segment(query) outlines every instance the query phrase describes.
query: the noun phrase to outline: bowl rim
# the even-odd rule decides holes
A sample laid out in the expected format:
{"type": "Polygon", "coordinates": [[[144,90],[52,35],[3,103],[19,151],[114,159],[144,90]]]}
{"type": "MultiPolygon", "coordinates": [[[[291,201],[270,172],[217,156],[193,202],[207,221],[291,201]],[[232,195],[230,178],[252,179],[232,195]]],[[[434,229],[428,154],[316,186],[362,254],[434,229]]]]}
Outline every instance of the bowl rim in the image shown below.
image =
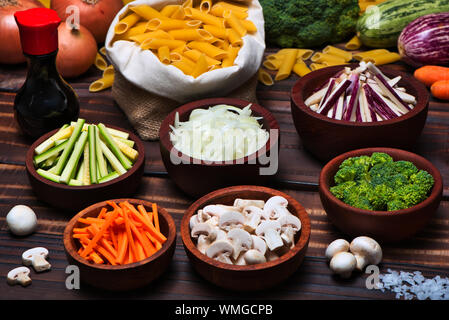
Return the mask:
{"type": "Polygon", "coordinates": [[[161,249],[149,257],[143,260],[128,264],[120,265],[95,264],[80,256],[72,246],[71,235],[74,227],[78,219],[93,210],[102,207],[107,206],[107,201],[119,202],[126,201],[130,202],[132,204],[141,204],[148,208],[151,208],[152,202],[146,200],[130,198],[123,198],[119,199],[114,199],[102,201],[91,205],[85,208],[72,217],[65,227],[63,234],[63,243],[65,251],[68,254],[79,263],[91,268],[110,271],[130,269],[144,265],[157,259],[161,256],[175,244],[176,234],[177,232],[175,223],[172,217],[165,208],[157,205],[159,218],[161,217],[166,220],[168,227],[169,233],[166,237],[167,239],[162,246],[161,249]]]}
{"type": "Polygon", "coordinates": [[[265,153],[268,153],[276,144],[279,140],[280,128],[276,119],[270,111],[259,104],[242,99],[236,98],[218,97],[220,98],[212,98],[197,100],[183,105],[177,108],[168,114],[163,121],[160,127],[159,133],[160,145],[164,147],[169,153],[172,150],[176,151],[177,157],[181,159],[183,163],[208,166],[228,166],[238,164],[243,164],[255,160],[259,157],[259,151],[265,149],[265,153]],[[250,104],[253,115],[261,117],[269,124],[269,128],[264,128],[267,130],[275,129],[278,133],[273,139],[270,133],[269,137],[265,145],[253,153],[237,159],[221,161],[211,161],[194,158],[183,153],[174,147],[169,137],[170,127],[174,122],[175,115],[178,111],[181,116],[191,112],[195,109],[210,107],[221,104],[228,104],[239,108],[243,108],[250,104]]]}
{"type": "Polygon", "coordinates": [[[400,83],[406,82],[408,85],[413,87],[417,92],[416,98],[417,102],[414,108],[404,115],[388,120],[373,122],[360,122],[341,120],[332,119],[324,115],[316,113],[304,104],[303,87],[310,81],[318,77],[328,74],[330,76],[347,67],[353,68],[358,66],[358,63],[351,63],[346,65],[333,66],[327,67],[313,71],[298,80],[293,86],[291,90],[291,96],[292,106],[299,109],[309,115],[320,120],[333,124],[341,126],[358,127],[377,127],[394,124],[414,117],[427,107],[430,99],[430,94],[424,85],[412,76],[401,71],[394,70],[393,68],[385,66],[378,66],[383,73],[390,75],[401,76],[400,83]]]}
{"type": "Polygon", "coordinates": [[[139,154],[137,159],[134,163],[130,170],[116,178],[100,184],[96,184],[85,186],[71,186],[46,179],[38,174],[34,165],[33,157],[35,148],[40,144],[59,130],[60,129],[55,129],[45,134],[36,140],[29,148],[26,155],[26,159],[25,163],[28,173],[32,175],[34,179],[38,180],[40,182],[56,188],[68,190],[94,190],[107,187],[113,184],[123,181],[132,175],[144,164],[145,158],[145,151],[143,143],[139,137],[130,131],[114,125],[107,125],[107,127],[125,132],[129,134],[129,139],[135,142],[139,154]]]}
{"type": "Polygon", "coordinates": [[[434,202],[442,194],[443,186],[441,172],[428,160],[418,154],[407,151],[401,149],[381,147],[372,147],[353,150],[342,154],[329,161],[321,170],[319,180],[319,191],[327,198],[331,200],[343,209],[360,215],[379,217],[386,217],[406,215],[422,209],[434,202]],[[434,185],[430,194],[425,200],[411,207],[404,209],[392,211],[379,211],[362,209],[351,206],[343,202],[332,194],[329,189],[330,187],[327,183],[328,174],[336,167],[340,165],[344,160],[350,157],[372,154],[374,152],[383,152],[388,154],[393,157],[390,153],[392,152],[400,154],[396,157],[400,159],[393,161],[404,160],[409,161],[414,164],[417,163],[409,158],[414,158],[418,159],[425,164],[426,168],[422,169],[433,175],[434,181],[434,185]]]}
{"type": "Polygon", "coordinates": [[[185,248],[198,259],[212,267],[218,268],[223,270],[244,272],[253,271],[257,271],[269,269],[281,264],[291,259],[302,251],[307,249],[311,233],[311,224],[309,215],[304,207],[295,199],[287,194],[277,190],[261,186],[245,185],[240,185],[219,189],[207,194],[196,201],[186,209],[181,222],[181,237],[185,248]],[[204,202],[209,202],[218,196],[222,196],[242,190],[247,191],[252,191],[266,193],[272,196],[279,195],[287,199],[289,204],[294,207],[301,222],[301,233],[299,238],[294,247],[284,254],[275,260],[253,265],[233,265],[218,261],[208,257],[197,249],[191,237],[190,226],[190,218],[198,209],[202,207],[204,202]]]}

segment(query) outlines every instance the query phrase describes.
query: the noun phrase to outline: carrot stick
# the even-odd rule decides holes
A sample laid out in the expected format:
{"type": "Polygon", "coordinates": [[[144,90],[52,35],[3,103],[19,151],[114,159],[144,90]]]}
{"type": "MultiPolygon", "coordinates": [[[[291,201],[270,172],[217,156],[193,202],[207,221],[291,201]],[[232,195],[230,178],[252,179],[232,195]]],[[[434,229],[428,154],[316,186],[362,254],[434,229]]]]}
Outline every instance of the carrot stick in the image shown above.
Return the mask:
{"type": "Polygon", "coordinates": [[[93,261],[94,263],[99,264],[103,264],[104,262],[104,261],[97,253],[93,252],[92,253],[91,252],[89,256],[93,261]]]}
{"type": "Polygon", "coordinates": [[[145,207],[142,205],[138,205],[138,211],[143,215],[141,216],[147,217],[150,223],[153,223],[153,217],[152,213],[146,211],[145,207]]]}
{"type": "Polygon", "coordinates": [[[147,238],[142,235],[135,226],[131,224],[131,229],[135,235],[142,245],[146,256],[149,256],[156,251],[154,247],[147,238]]]}
{"type": "Polygon", "coordinates": [[[114,257],[115,260],[117,257],[117,252],[106,239],[105,240],[104,238],[100,240],[100,245],[102,246],[110,252],[114,257]]]}
{"type": "Polygon", "coordinates": [[[97,246],[97,249],[100,254],[108,260],[111,265],[116,265],[116,261],[115,259],[108,250],[101,246],[97,246]]]}
{"type": "Polygon", "coordinates": [[[107,212],[107,208],[103,207],[100,212],[98,216],[98,218],[103,219],[104,219],[105,216],[107,212]]]}
{"type": "Polygon", "coordinates": [[[152,224],[147,221],[147,219],[142,216],[133,206],[126,202],[124,204],[129,210],[143,225],[142,227],[147,229],[157,240],[161,242],[165,242],[167,239],[164,235],[159,232],[152,224]]]}
{"type": "Polygon", "coordinates": [[[73,233],[87,233],[87,227],[83,227],[85,228],[73,228],[73,233]]]}
{"type": "Polygon", "coordinates": [[[159,221],[158,212],[156,203],[153,203],[152,206],[154,221],[154,225],[157,231],[160,232],[159,221]]]}
{"type": "Polygon", "coordinates": [[[157,240],[156,240],[148,231],[145,233],[150,240],[154,245],[156,247],[156,251],[158,251],[162,246],[162,244],[157,240]]]}
{"type": "Polygon", "coordinates": [[[125,221],[125,225],[126,231],[128,237],[130,250],[129,251],[134,255],[132,256],[137,257],[137,253],[133,237],[132,238],[130,223],[128,216],[128,211],[126,208],[123,211],[125,221]]]}
{"type": "Polygon", "coordinates": [[[117,234],[113,227],[111,225],[110,229],[111,239],[115,250],[118,251],[118,245],[117,234]]]}
{"type": "Polygon", "coordinates": [[[127,252],[128,246],[128,240],[127,233],[125,232],[121,232],[118,236],[122,239],[120,240],[119,241],[119,251],[117,260],[119,264],[123,264],[127,252]]]}
{"type": "Polygon", "coordinates": [[[75,238],[82,239],[80,238],[85,238],[89,239],[89,234],[87,233],[76,233],[78,234],[74,234],[73,237],[73,238],[77,239],[75,238]]]}
{"type": "Polygon", "coordinates": [[[143,247],[139,241],[136,241],[135,243],[137,251],[137,261],[141,261],[145,259],[146,257],[146,255],[144,251],[143,247]]]}
{"type": "Polygon", "coordinates": [[[81,256],[85,257],[89,254],[97,243],[98,241],[109,227],[116,217],[118,215],[120,208],[118,208],[108,215],[105,222],[101,227],[100,231],[99,232],[95,234],[94,238],[90,241],[88,245],[82,253],[81,256]]]}

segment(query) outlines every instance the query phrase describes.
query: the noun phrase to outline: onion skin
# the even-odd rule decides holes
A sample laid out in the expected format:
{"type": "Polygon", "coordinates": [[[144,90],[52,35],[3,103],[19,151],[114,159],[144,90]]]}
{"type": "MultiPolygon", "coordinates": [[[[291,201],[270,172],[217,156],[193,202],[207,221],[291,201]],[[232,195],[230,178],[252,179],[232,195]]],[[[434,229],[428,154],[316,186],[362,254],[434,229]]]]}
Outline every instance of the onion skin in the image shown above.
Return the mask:
{"type": "Polygon", "coordinates": [[[67,17],[66,8],[71,5],[77,6],[80,11],[80,24],[87,28],[95,38],[98,43],[103,43],[105,40],[107,32],[112,21],[123,5],[122,0],[51,0],[51,8],[55,10],[63,21],[65,21],[67,17]]]}
{"type": "Polygon", "coordinates": [[[449,12],[443,13],[431,14],[423,16],[411,22],[402,32],[398,40],[398,50],[404,61],[414,67],[419,67],[425,65],[436,65],[449,66],[449,12]]]}
{"type": "Polygon", "coordinates": [[[65,22],[62,22],[58,28],[58,42],[59,50],[56,59],[56,64],[58,71],[63,78],[71,78],[76,77],[86,72],[94,62],[97,54],[97,44],[92,34],[85,27],[80,26],[78,30],[68,28],[65,22]]]}
{"type": "Polygon", "coordinates": [[[30,8],[43,7],[41,3],[36,0],[17,0],[17,4],[15,6],[14,4],[2,6],[3,2],[7,3],[9,1],[0,1],[0,42],[2,45],[0,49],[0,63],[9,64],[23,63],[27,60],[23,54],[20,39],[19,30],[13,15],[17,11],[25,10],[30,8]]]}

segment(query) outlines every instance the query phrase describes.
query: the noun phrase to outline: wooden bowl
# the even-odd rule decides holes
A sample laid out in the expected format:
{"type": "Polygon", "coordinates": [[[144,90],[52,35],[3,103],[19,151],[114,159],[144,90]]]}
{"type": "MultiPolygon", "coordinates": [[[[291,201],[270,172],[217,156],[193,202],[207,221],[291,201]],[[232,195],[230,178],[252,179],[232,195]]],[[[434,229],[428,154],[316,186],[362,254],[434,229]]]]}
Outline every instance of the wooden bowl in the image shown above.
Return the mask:
{"type": "MultiPolygon", "coordinates": [[[[85,226],[77,221],[79,218],[96,217],[102,208],[108,205],[103,201],[90,206],[80,212],[69,221],[64,231],[63,237],[64,247],[69,264],[78,266],[80,273],[80,280],[85,283],[98,288],[102,289],[118,291],[130,290],[145,286],[156,279],[168,268],[173,256],[176,245],[176,227],[173,219],[167,211],[158,205],[158,213],[161,233],[167,237],[167,241],[162,246],[160,250],[146,259],[135,263],[115,266],[99,264],[94,264],[82,257],[78,254],[79,244],[72,236],[74,228],[85,226]]],[[[127,201],[134,205],[142,204],[148,211],[152,211],[152,204],[148,201],[133,199],[114,199],[115,202],[127,201]]]]}
{"type": "Polygon", "coordinates": [[[139,187],[144,168],[145,158],[145,150],[142,142],[137,136],[130,132],[118,127],[108,125],[108,127],[123,131],[129,133],[129,139],[135,142],[135,147],[139,154],[137,159],[131,169],[119,177],[110,181],[104,183],[87,186],[70,186],[63,184],[56,183],[44,178],[37,173],[33,161],[34,151],[36,147],[56,132],[58,129],[52,131],[44,135],[34,142],[29,149],[26,156],[26,168],[31,186],[34,192],[39,199],[53,206],[64,210],[73,211],[78,211],[93,203],[112,198],[126,197],[132,195],[139,187]]]}
{"type": "Polygon", "coordinates": [[[329,219],[338,229],[351,236],[369,236],[379,241],[388,242],[399,241],[410,237],[423,228],[428,222],[438,208],[442,197],[443,184],[441,175],[438,169],[427,160],[420,156],[410,152],[402,150],[389,148],[366,148],[352,151],[341,155],[335,158],[325,165],[321,172],[319,182],[319,190],[321,201],[329,219]],[[353,207],[336,198],[329,190],[331,186],[335,185],[334,181],[334,177],[340,165],[346,158],[364,155],[370,155],[374,152],[383,152],[388,154],[393,157],[394,161],[403,160],[413,162],[418,169],[426,170],[433,176],[435,181],[433,188],[429,197],[417,205],[406,209],[394,211],[375,211],[365,210],[353,207]]]}
{"type": "Polygon", "coordinates": [[[190,261],[195,269],[202,277],[218,286],[233,290],[244,291],[250,291],[264,289],[275,285],[285,280],[296,271],[301,264],[307,250],[311,231],[310,220],[308,215],[303,206],[290,196],[279,191],[264,187],[256,186],[235,186],[218,190],[204,196],[191,205],[187,210],[181,222],[181,235],[185,250],[190,261]],[[282,196],[288,200],[288,207],[289,211],[301,220],[302,227],[295,237],[296,244],[292,249],[277,259],[272,261],[260,264],[247,266],[242,266],[232,265],[220,262],[206,256],[199,251],[191,237],[189,222],[192,215],[196,214],[199,209],[211,204],[217,204],[232,205],[235,198],[254,199],[266,200],[275,195],[282,196]]]}
{"type": "MultiPolygon", "coordinates": [[[[331,119],[315,112],[303,103],[313,92],[317,88],[346,66],[334,66],[317,70],[308,74],[296,82],[291,93],[291,104],[292,116],[298,133],[305,148],[320,160],[327,161],[344,152],[360,148],[381,146],[408,149],[412,147],[422,132],[427,117],[429,98],[429,93],[425,86],[410,75],[385,67],[379,67],[385,75],[391,77],[401,76],[400,86],[406,88],[407,92],[416,97],[417,103],[414,109],[408,113],[400,117],[386,121],[365,123],[354,122],[331,119]]],[[[354,68],[359,64],[350,64],[349,67],[354,68]]]]}
{"type": "MultiPolygon", "coordinates": [[[[159,134],[160,138],[160,148],[163,162],[168,173],[177,186],[186,193],[194,197],[198,197],[217,189],[233,185],[244,184],[266,184],[271,175],[261,175],[259,170],[264,167],[268,167],[270,165],[264,165],[259,152],[254,153],[243,158],[227,162],[207,162],[192,158],[175,149],[169,137],[170,125],[174,125],[175,114],[179,112],[179,117],[180,121],[187,121],[192,110],[199,108],[206,108],[220,104],[227,104],[242,108],[246,107],[250,102],[244,100],[231,98],[215,98],[196,101],[184,105],[171,112],[162,123],[159,134]]],[[[273,115],[268,110],[253,102],[251,108],[254,116],[263,117],[261,121],[263,128],[270,132],[270,137],[265,146],[266,154],[269,157],[272,153],[276,160],[279,150],[279,126],[273,115]]]]}

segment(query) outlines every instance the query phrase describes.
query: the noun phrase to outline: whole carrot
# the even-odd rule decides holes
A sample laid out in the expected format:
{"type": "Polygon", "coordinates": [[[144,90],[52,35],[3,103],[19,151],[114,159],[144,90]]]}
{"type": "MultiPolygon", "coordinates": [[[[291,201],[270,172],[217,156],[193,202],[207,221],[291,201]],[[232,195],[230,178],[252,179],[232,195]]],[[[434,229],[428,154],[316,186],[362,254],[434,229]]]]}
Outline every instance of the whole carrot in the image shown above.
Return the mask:
{"type": "Polygon", "coordinates": [[[441,80],[449,80],[449,68],[445,67],[429,65],[420,68],[416,70],[415,71],[414,75],[416,79],[423,83],[427,86],[431,86],[434,83],[441,80]]]}
{"type": "Polygon", "coordinates": [[[431,91],[433,96],[439,99],[444,100],[449,100],[449,79],[447,80],[441,80],[434,83],[433,84],[431,87],[431,91]]]}

